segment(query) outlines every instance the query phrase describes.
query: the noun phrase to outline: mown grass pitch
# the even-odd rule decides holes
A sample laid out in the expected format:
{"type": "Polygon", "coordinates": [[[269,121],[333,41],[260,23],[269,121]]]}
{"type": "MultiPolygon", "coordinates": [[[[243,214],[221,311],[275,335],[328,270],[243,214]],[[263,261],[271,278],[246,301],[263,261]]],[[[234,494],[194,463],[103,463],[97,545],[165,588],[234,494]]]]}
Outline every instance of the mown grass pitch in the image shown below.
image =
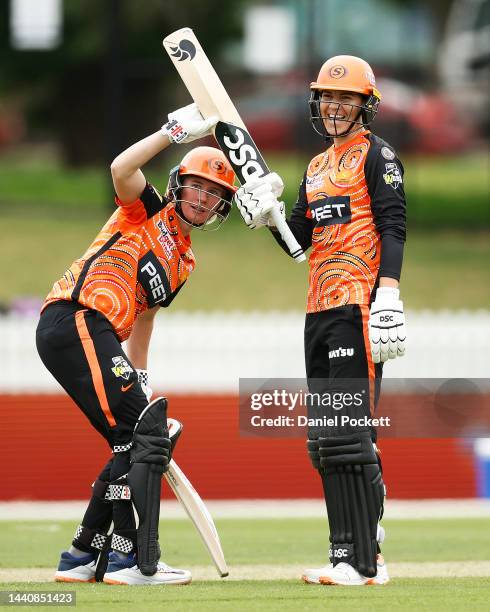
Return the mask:
{"type": "Polygon", "coordinates": [[[299,579],[300,567],[322,565],[326,562],[327,534],[325,521],[320,519],[225,519],[216,521],[230,569],[230,579],[221,580],[213,572],[211,562],[191,524],[185,520],[162,520],[160,531],[165,560],[171,564],[194,570],[194,584],[184,587],[110,587],[102,584],[90,585],[56,585],[50,582],[26,583],[21,576],[35,575],[35,567],[49,578],[56,565],[60,551],[67,547],[75,527],[74,522],[40,521],[0,521],[0,538],[3,544],[0,564],[3,581],[15,576],[15,581],[1,583],[0,590],[51,590],[57,588],[77,591],[77,607],[84,610],[156,610],[167,606],[173,610],[316,610],[323,607],[333,610],[467,610],[487,610],[490,597],[490,580],[489,576],[444,577],[444,571],[438,572],[450,562],[455,573],[466,564],[474,568],[489,567],[490,549],[490,519],[473,519],[386,521],[387,538],[383,551],[390,566],[395,570],[391,583],[385,587],[357,588],[327,587],[304,585],[299,579]],[[237,573],[245,571],[253,580],[236,580],[233,575],[235,566],[237,573]],[[416,578],[401,577],[408,562],[416,578]],[[298,566],[298,579],[291,579],[291,566],[298,566]],[[281,579],[281,572],[289,579],[281,579]]]}
{"type": "Polygon", "coordinates": [[[328,610],[345,612],[349,610],[368,612],[410,610],[437,612],[441,610],[450,611],[469,610],[476,612],[488,610],[489,584],[482,579],[466,578],[434,579],[400,579],[384,587],[324,587],[291,581],[276,581],[210,582],[194,583],[187,586],[161,587],[119,587],[100,584],[90,585],[21,584],[17,583],[1,584],[3,590],[59,590],[76,591],[78,610],[137,611],[172,610],[172,612],[185,612],[198,610],[203,612],[308,611],[328,610]]]}

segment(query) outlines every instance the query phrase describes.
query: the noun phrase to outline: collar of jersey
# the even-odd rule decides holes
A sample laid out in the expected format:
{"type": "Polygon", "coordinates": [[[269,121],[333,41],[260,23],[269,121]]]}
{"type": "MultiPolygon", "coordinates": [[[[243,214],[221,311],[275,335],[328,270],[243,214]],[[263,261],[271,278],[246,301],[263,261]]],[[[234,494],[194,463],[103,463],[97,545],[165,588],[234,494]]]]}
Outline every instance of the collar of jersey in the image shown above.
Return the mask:
{"type": "Polygon", "coordinates": [[[343,148],[347,148],[353,144],[357,139],[370,133],[369,129],[365,129],[357,133],[351,138],[349,140],[338,146],[333,145],[332,143],[331,147],[335,152],[342,150],[343,148]]]}

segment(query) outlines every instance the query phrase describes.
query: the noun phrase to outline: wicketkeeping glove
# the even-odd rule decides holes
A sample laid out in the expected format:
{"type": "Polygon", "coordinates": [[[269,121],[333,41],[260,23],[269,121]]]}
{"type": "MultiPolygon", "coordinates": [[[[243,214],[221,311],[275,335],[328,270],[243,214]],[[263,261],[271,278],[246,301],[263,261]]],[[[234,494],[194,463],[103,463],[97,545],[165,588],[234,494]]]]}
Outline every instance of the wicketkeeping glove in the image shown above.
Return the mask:
{"type": "Polygon", "coordinates": [[[172,112],[168,114],[168,122],[163,125],[161,129],[162,133],[168,137],[170,141],[178,144],[183,143],[188,143],[208,135],[212,133],[212,129],[216,124],[219,118],[215,116],[205,119],[203,118],[196,104],[193,103],[189,105],[172,112]]]}
{"type": "Polygon", "coordinates": [[[271,211],[276,207],[284,218],[285,216],[285,203],[276,199],[281,196],[284,186],[282,180],[276,173],[270,173],[260,178],[252,178],[239,188],[235,195],[235,202],[245,222],[250,229],[255,229],[265,226],[274,226],[271,216],[271,211]]]}
{"type": "Polygon", "coordinates": [[[147,401],[150,402],[152,397],[153,393],[152,389],[148,386],[148,374],[147,370],[140,369],[136,369],[137,374],[140,385],[147,398],[147,401]]]}
{"type": "Polygon", "coordinates": [[[403,303],[399,298],[399,290],[391,287],[381,287],[377,289],[376,298],[370,307],[369,332],[373,361],[376,363],[383,362],[405,354],[405,342],[406,338],[405,319],[403,308],[403,303]]]}

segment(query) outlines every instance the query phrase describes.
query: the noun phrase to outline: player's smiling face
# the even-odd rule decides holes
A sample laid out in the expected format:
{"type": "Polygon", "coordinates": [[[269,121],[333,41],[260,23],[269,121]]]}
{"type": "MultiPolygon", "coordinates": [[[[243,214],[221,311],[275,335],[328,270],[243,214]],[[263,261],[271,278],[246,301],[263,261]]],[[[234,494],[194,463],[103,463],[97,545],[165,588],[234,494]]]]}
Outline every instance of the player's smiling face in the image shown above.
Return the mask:
{"type": "Polygon", "coordinates": [[[320,97],[320,111],[327,133],[332,136],[341,136],[348,131],[353,121],[358,120],[361,111],[358,107],[363,104],[363,99],[362,95],[354,92],[336,91],[322,91],[320,97]]]}
{"type": "Polygon", "coordinates": [[[180,198],[181,202],[182,212],[186,219],[190,221],[193,225],[201,225],[207,222],[213,215],[212,213],[219,207],[222,201],[226,196],[226,190],[220,185],[202,177],[196,176],[185,176],[183,179],[183,185],[180,198]]]}

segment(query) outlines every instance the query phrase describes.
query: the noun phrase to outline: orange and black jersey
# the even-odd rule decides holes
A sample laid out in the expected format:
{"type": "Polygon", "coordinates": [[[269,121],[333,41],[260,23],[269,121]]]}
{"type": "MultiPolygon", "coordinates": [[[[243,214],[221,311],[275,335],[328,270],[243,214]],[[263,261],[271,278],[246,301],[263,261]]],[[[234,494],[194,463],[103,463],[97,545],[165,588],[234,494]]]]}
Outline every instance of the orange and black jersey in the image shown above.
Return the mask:
{"type": "Polygon", "coordinates": [[[85,254],[74,262],[61,278],[55,283],[44,304],[43,309],[50,303],[60,300],[75,301],[91,309],[101,312],[111,322],[121,342],[129,337],[135,318],[147,309],[157,305],[168,306],[193,270],[195,262],[190,239],[182,234],[175,211],[174,203],[162,198],[153,186],[147,183],[141,197],[129,204],[124,204],[116,197],[118,207],[99,233],[85,254]]]}
{"type": "MultiPolygon", "coordinates": [[[[390,145],[378,137],[365,130],[341,146],[332,146],[311,160],[300,186],[298,200],[287,223],[304,251],[311,246],[307,312],[311,313],[349,304],[368,305],[380,275],[400,279],[406,228],[406,206],[403,185],[403,167],[390,145]]],[[[288,252],[278,233],[273,231],[276,240],[288,252]]]]}

